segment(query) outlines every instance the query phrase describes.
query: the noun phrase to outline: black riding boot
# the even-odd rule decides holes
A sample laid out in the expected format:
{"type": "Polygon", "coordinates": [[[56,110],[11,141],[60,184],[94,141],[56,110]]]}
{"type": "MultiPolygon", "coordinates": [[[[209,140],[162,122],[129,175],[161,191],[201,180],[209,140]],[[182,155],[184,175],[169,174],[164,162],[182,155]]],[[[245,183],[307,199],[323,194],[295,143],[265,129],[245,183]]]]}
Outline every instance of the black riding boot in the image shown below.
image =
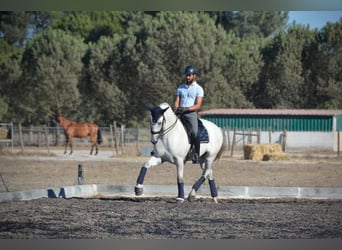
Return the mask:
{"type": "Polygon", "coordinates": [[[200,151],[200,140],[197,136],[197,138],[195,138],[194,143],[194,147],[195,151],[194,149],[195,153],[194,151],[192,162],[195,163],[199,163],[200,151]]]}

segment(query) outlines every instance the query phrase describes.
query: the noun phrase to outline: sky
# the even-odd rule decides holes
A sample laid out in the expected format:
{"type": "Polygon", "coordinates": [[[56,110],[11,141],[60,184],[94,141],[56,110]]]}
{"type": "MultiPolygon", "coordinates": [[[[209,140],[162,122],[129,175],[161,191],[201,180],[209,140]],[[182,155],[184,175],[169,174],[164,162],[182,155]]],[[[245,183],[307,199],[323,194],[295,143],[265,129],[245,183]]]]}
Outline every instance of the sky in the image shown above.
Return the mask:
{"type": "Polygon", "coordinates": [[[304,24],[304,25],[308,24],[310,25],[310,29],[316,29],[314,28],[321,29],[329,20],[329,22],[334,23],[339,21],[340,17],[342,17],[342,11],[289,11],[289,17],[288,24],[290,24],[295,20],[296,24],[304,24]]]}

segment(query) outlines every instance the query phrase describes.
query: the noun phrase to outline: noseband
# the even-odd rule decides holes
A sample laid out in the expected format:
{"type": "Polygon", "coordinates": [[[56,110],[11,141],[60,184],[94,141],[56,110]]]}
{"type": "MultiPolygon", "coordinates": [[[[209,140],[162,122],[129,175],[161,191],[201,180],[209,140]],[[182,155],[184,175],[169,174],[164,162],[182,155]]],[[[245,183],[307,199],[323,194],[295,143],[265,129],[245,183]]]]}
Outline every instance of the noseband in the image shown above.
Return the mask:
{"type": "Polygon", "coordinates": [[[174,128],[178,120],[178,116],[177,118],[173,124],[169,127],[165,129],[164,128],[165,122],[166,124],[165,116],[163,115],[162,127],[161,128],[159,131],[153,131],[151,126],[151,134],[154,135],[159,135],[155,141],[153,140],[151,140],[152,144],[156,144],[160,138],[161,138],[169,132],[174,128]]]}

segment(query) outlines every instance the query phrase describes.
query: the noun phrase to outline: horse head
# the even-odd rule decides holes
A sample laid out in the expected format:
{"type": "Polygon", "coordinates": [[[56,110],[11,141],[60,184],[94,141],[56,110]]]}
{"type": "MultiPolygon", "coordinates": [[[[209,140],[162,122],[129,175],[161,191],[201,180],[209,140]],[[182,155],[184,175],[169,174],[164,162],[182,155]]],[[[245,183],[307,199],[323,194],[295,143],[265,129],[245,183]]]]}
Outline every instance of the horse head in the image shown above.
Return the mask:
{"type": "Polygon", "coordinates": [[[56,118],[57,122],[64,128],[68,126],[71,122],[72,121],[70,121],[63,116],[59,114],[56,116],[56,118]]]}
{"type": "Polygon", "coordinates": [[[166,122],[165,115],[164,115],[167,110],[169,110],[170,106],[166,103],[162,103],[161,105],[154,107],[150,105],[145,105],[150,112],[151,114],[150,122],[151,126],[151,141],[153,144],[157,143],[158,139],[162,136],[164,130],[164,126],[166,122]]]}
{"type": "Polygon", "coordinates": [[[64,117],[58,114],[56,116],[56,120],[60,125],[62,122],[63,118],[64,117]]]}

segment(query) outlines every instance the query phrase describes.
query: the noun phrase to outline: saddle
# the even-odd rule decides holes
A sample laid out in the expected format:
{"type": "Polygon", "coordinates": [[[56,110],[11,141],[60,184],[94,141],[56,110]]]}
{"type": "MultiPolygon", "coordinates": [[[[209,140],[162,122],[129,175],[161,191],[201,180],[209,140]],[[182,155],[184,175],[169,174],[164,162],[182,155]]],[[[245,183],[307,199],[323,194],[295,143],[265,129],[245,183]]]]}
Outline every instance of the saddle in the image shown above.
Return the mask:
{"type": "MultiPolygon", "coordinates": [[[[189,124],[186,122],[182,121],[182,122],[187,133],[188,137],[189,144],[191,144],[191,146],[185,160],[187,161],[191,161],[192,160],[195,149],[194,145],[192,142],[192,132],[190,124],[189,124]]],[[[200,141],[200,143],[208,143],[209,141],[209,135],[207,130],[200,119],[198,119],[198,134],[200,141]]]]}
{"type": "MultiPolygon", "coordinates": [[[[209,135],[207,130],[200,119],[198,119],[198,134],[201,143],[208,143],[209,141],[209,135]]],[[[184,126],[188,136],[189,144],[192,144],[192,138],[191,134],[192,134],[191,126],[185,122],[183,120],[182,122],[184,126]]]]}

